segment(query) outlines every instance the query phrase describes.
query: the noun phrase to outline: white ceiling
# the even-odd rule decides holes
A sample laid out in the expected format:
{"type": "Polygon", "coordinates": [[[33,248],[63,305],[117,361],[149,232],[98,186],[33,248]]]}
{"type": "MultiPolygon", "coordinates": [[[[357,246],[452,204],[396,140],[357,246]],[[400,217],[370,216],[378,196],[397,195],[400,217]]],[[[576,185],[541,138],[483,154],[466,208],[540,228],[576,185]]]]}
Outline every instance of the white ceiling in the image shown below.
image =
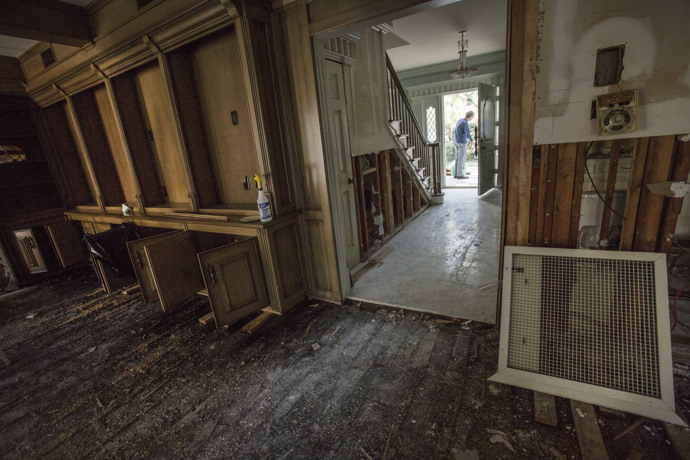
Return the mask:
{"type": "MultiPolygon", "coordinates": [[[[0,56],[4,56],[17,57],[33,45],[37,41],[3,35],[0,35],[0,56]]],[[[85,7],[94,0],[60,0],[66,3],[76,5],[81,7],[85,7]]]]}
{"type": "Polygon", "coordinates": [[[458,31],[467,30],[465,37],[469,43],[468,57],[504,50],[506,42],[507,12],[507,0],[462,0],[452,4],[419,13],[393,21],[393,33],[410,44],[388,50],[389,56],[396,70],[400,71],[454,60],[458,58],[457,42],[459,38],[458,31]]]}

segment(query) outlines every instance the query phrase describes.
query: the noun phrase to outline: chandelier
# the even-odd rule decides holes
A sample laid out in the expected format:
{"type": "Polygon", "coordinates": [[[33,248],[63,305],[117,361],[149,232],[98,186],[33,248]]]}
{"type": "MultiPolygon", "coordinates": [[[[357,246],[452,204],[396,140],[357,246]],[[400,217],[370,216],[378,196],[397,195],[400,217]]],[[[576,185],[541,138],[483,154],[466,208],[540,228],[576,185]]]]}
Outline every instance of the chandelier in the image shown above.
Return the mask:
{"type": "Polygon", "coordinates": [[[0,164],[12,162],[18,162],[26,160],[26,155],[21,148],[17,147],[13,145],[5,144],[0,144],[0,164]]]}
{"type": "Polygon", "coordinates": [[[453,79],[464,79],[472,76],[477,73],[478,69],[473,67],[468,67],[467,62],[468,42],[465,38],[466,31],[462,31],[458,33],[462,36],[458,42],[458,48],[459,62],[458,67],[455,71],[449,72],[453,79]]]}

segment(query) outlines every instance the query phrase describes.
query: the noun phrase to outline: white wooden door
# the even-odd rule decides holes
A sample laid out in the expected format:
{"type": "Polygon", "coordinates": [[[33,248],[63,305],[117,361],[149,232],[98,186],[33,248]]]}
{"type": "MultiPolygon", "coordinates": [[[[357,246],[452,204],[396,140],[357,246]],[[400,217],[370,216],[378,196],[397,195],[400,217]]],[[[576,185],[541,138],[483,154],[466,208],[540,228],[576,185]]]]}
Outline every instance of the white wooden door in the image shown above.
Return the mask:
{"type": "Polygon", "coordinates": [[[350,269],[354,268],[360,261],[359,246],[359,239],[357,229],[356,211],[349,132],[345,83],[342,64],[329,60],[325,60],[326,103],[329,134],[329,154],[332,160],[331,164],[336,168],[337,180],[337,203],[346,249],[347,264],[350,269]]]}
{"type": "Polygon", "coordinates": [[[496,86],[480,83],[478,90],[478,125],[479,129],[478,150],[478,157],[479,179],[478,193],[480,196],[496,186],[496,174],[498,170],[497,159],[498,161],[498,139],[496,138],[497,112],[496,104],[498,93],[496,86]]]}

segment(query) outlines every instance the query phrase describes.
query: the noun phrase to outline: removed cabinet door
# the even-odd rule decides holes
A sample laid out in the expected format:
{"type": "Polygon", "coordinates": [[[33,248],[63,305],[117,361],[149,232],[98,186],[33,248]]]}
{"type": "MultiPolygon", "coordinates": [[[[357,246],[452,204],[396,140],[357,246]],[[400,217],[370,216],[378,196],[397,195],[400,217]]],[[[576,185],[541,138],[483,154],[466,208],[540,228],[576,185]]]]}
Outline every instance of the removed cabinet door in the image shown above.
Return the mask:
{"type": "Polygon", "coordinates": [[[169,232],[163,234],[128,242],[127,247],[137,279],[138,279],[142,294],[145,303],[150,303],[158,299],[157,291],[150,265],[144,248],[149,245],[171,236],[180,232],[169,232]]]}
{"type": "Polygon", "coordinates": [[[204,281],[208,291],[210,301],[217,327],[221,327],[232,323],[268,305],[268,298],[256,238],[250,239],[213,249],[197,254],[204,281]]]}
{"type": "Polygon", "coordinates": [[[61,266],[65,268],[85,260],[87,256],[86,246],[82,239],[80,234],[72,221],[64,221],[44,226],[51,240],[56,253],[59,259],[61,266]]]}
{"type": "Polygon", "coordinates": [[[188,300],[205,286],[196,260],[196,252],[191,232],[185,231],[169,236],[144,247],[145,252],[150,266],[156,288],[163,310],[168,311],[182,304],[188,300]]]}

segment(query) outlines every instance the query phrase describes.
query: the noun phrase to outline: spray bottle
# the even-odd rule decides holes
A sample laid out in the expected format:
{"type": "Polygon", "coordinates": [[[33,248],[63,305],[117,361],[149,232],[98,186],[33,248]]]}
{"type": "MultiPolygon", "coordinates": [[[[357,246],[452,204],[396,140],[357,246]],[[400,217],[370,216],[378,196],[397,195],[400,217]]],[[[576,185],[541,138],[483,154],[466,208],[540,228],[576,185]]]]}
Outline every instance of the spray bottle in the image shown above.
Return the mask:
{"type": "Polygon", "coordinates": [[[257,174],[255,174],[254,179],[256,181],[258,189],[258,198],[257,203],[259,211],[260,221],[263,222],[268,222],[272,220],[272,215],[269,201],[264,192],[262,188],[261,177],[257,174]]]}

